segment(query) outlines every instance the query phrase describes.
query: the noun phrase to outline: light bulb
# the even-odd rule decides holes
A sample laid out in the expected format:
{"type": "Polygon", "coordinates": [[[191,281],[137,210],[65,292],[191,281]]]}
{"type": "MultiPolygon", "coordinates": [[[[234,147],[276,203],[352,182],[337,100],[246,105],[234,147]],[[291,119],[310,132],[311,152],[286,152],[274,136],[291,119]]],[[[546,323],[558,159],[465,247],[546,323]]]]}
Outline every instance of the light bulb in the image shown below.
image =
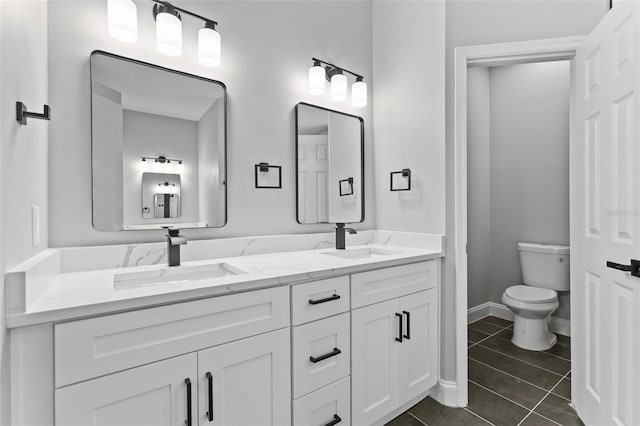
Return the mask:
{"type": "Polygon", "coordinates": [[[139,171],[144,173],[145,172],[149,171],[150,167],[150,162],[143,158],[142,158],[139,164],[139,171]]]}
{"type": "Polygon", "coordinates": [[[107,0],[108,31],[111,36],[120,41],[128,43],[133,43],[137,41],[137,9],[132,0],[107,0]]]}
{"type": "Polygon", "coordinates": [[[184,173],[184,165],[182,161],[179,161],[175,168],[176,172],[176,173],[180,174],[184,173]]]}
{"type": "Polygon", "coordinates": [[[221,62],[221,38],[219,33],[215,29],[216,24],[210,21],[207,21],[204,28],[200,29],[198,33],[198,48],[199,60],[203,65],[211,67],[218,67],[221,62]]]}
{"type": "Polygon", "coordinates": [[[325,68],[321,66],[320,61],[314,61],[314,65],[309,70],[309,78],[308,82],[309,88],[309,93],[312,95],[324,95],[325,92],[326,78],[325,68]]]}
{"type": "Polygon", "coordinates": [[[341,102],[346,100],[347,96],[347,78],[343,73],[342,75],[342,70],[339,70],[339,73],[335,74],[331,77],[331,92],[332,100],[337,102],[341,102]]]}
{"type": "Polygon", "coordinates": [[[156,45],[158,50],[163,53],[170,56],[180,56],[182,52],[182,25],[179,13],[169,6],[158,6],[156,18],[156,45]]]}
{"type": "Polygon", "coordinates": [[[365,107],[367,104],[367,84],[363,81],[361,77],[358,77],[356,81],[352,86],[352,107],[365,107]]]}

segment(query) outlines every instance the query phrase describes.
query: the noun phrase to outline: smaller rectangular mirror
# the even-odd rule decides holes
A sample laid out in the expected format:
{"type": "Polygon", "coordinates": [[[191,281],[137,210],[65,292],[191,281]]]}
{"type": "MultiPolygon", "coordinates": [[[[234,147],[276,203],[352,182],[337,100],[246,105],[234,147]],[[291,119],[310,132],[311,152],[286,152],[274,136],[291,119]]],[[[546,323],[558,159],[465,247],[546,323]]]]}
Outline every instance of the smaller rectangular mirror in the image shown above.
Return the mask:
{"type": "MultiPolygon", "coordinates": [[[[179,174],[148,173],[146,172],[142,174],[142,219],[175,219],[180,218],[181,214],[180,198],[181,186],[181,178],[179,174]]],[[[154,223],[150,221],[146,223],[154,223]]]]}
{"type": "Polygon", "coordinates": [[[296,149],[297,221],[302,224],[333,223],[355,223],[364,221],[364,127],[362,118],[348,114],[300,102],[296,107],[296,149]]]}

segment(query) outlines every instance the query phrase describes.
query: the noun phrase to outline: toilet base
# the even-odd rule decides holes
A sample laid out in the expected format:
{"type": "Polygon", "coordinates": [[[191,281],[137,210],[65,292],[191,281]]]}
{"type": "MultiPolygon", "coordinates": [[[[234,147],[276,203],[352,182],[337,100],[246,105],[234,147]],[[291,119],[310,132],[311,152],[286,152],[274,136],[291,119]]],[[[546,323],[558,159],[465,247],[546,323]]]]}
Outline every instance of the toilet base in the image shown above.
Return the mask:
{"type": "Polygon", "coordinates": [[[516,314],[514,320],[514,330],[512,340],[513,344],[523,349],[535,351],[543,351],[549,349],[554,346],[557,341],[556,335],[548,330],[548,318],[535,319],[523,318],[516,314]]]}

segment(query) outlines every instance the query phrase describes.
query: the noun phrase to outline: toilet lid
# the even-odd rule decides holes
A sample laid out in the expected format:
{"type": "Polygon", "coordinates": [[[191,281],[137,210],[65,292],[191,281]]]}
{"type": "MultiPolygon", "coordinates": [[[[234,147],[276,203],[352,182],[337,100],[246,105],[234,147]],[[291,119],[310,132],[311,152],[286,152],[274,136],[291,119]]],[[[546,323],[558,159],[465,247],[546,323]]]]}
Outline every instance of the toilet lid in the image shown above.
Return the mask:
{"type": "Polygon", "coordinates": [[[518,285],[507,288],[505,292],[507,296],[519,301],[529,303],[544,303],[556,300],[557,294],[555,291],[548,289],[541,288],[523,285],[518,285]]]}

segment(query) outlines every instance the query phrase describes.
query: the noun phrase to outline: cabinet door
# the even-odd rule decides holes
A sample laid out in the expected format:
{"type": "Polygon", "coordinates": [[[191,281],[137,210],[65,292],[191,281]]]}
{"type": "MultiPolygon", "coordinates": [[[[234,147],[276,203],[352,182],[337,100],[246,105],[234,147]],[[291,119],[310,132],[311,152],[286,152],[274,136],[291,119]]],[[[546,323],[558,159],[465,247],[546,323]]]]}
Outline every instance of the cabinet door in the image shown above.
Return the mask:
{"type": "Polygon", "coordinates": [[[199,412],[198,417],[200,425],[251,426],[275,425],[280,426],[291,425],[290,330],[287,328],[226,344],[198,352],[199,412]]]}
{"type": "Polygon", "coordinates": [[[399,345],[400,353],[399,367],[400,371],[399,377],[400,383],[400,405],[423,393],[436,384],[438,367],[438,329],[437,324],[438,320],[437,289],[431,289],[400,298],[400,312],[404,318],[403,342],[399,345]]]}
{"type": "Polygon", "coordinates": [[[399,336],[399,319],[396,315],[399,311],[399,299],[393,299],[352,311],[352,425],[367,425],[373,423],[396,408],[398,404],[399,345],[403,345],[395,339],[399,336]]]}
{"type": "Polygon", "coordinates": [[[196,426],[196,395],[197,359],[195,354],[189,354],[73,385],[55,391],[55,422],[57,426],[73,425],[78,426],[185,426],[190,407],[192,424],[196,426]],[[188,385],[186,379],[190,379],[193,398],[189,408],[188,399],[188,385]]]}

